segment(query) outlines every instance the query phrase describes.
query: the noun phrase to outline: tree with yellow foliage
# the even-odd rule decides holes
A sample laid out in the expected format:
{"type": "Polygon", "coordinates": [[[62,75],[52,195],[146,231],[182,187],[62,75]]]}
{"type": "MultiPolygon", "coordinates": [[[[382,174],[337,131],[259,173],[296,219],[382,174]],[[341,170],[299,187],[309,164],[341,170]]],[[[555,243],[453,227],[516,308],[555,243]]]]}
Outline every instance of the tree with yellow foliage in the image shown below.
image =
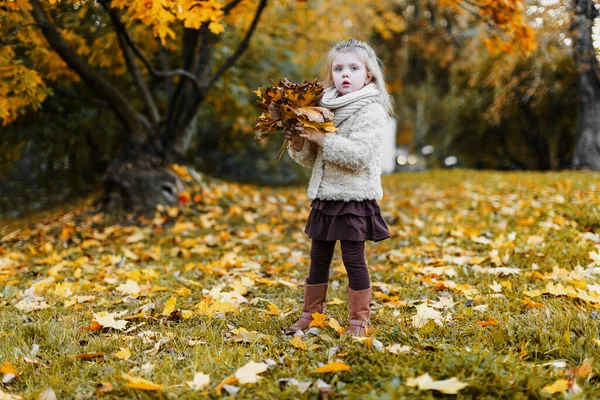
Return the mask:
{"type": "Polygon", "coordinates": [[[0,25],[3,38],[0,42],[0,122],[5,125],[12,122],[29,107],[37,109],[51,92],[51,83],[65,84],[69,82],[83,81],[112,109],[123,125],[123,150],[119,158],[111,163],[105,177],[107,201],[127,207],[175,202],[181,186],[179,178],[164,165],[182,160],[194,130],[199,108],[213,86],[235,63],[247,49],[268,1],[259,0],[255,7],[244,0],[232,0],[224,3],[217,0],[78,0],[9,0],[0,5],[0,25]],[[226,24],[245,26],[246,31],[240,43],[218,67],[212,67],[216,47],[226,24]],[[128,75],[131,87],[118,86],[114,77],[128,75]]]}

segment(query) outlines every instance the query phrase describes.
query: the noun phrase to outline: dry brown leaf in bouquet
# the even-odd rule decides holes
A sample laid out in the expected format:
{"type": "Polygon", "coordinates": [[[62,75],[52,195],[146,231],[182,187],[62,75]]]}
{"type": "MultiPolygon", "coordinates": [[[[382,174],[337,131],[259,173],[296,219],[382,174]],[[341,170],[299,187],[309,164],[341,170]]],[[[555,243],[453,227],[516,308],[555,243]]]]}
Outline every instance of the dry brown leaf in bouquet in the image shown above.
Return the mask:
{"type": "MultiPolygon", "coordinates": [[[[258,108],[263,112],[257,119],[255,130],[258,134],[254,139],[261,140],[278,131],[282,131],[288,128],[292,128],[297,122],[320,131],[333,132],[337,130],[333,123],[334,113],[327,108],[317,106],[322,97],[324,88],[316,79],[312,82],[305,81],[301,84],[295,84],[284,78],[278,83],[268,87],[260,88],[254,92],[259,97],[258,108]]],[[[286,138],[276,157],[281,160],[283,153],[292,142],[286,138]]]]}

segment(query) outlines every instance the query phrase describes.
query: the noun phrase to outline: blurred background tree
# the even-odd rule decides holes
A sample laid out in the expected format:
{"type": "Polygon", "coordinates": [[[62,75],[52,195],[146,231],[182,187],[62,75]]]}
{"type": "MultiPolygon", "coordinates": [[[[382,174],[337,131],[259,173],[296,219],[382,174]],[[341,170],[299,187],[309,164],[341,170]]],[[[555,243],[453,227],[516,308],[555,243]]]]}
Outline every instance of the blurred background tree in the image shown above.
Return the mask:
{"type": "Polygon", "coordinates": [[[131,207],[149,187],[155,190],[150,203],[175,201],[178,180],[163,168],[168,162],[191,163],[207,173],[223,178],[266,184],[286,184],[307,178],[307,172],[288,160],[274,161],[280,141],[254,142],[255,88],[286,77],[295,82],[325,76],[323,61],[332,43],[352,37],[371,42],[384,62],[389,87],[396,97],[399,117],[398,143],[418,153],[426,145],[433,146],[432,166],[442,166],[446,156],[458,156],[462,166],[480,168],[557,169],[570,167],[574,152],[578,80],[569,28],[575,12],[562,2],[550,0],[465,1],[453,0],[389,0],[378,2],[339,0],[326,2],[289,0],[175,1],[152,2],[150,12],[137,7],[139,2],[107,1],[10,0],[0,7],[0,119],[4,124],[0,138],[0,211],[15,210],[15,204],[37,199],[34,208],[97,188],[105,181],[105,198],[131,207]],[[63,60],[46,33],[54,25],[73,55],[89,66],[95,75],[123,97],[127,115],[85,77],[73,59],[63,60]],[[157,20],[154,4],[171,5],[169,19],[157,20]],[[133,177],[146,176],[149,184],[125,193],[133,177]],[[46,186],[59,193],[45,197],[33,190],[46,186]],[[126,165],[143,170],[128,176],[126,165]]]}

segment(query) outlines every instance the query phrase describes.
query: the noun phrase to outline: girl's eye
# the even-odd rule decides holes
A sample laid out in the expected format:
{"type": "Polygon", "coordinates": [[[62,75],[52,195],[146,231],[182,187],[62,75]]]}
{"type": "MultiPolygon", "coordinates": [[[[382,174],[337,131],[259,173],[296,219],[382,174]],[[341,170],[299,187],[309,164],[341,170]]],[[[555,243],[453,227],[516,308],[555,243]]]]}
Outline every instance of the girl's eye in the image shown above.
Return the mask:
{"type": "Polygon", "coordinates": [[[354,70],[358,70],[358,67],[355,66],[351,68],[354,70]]]}

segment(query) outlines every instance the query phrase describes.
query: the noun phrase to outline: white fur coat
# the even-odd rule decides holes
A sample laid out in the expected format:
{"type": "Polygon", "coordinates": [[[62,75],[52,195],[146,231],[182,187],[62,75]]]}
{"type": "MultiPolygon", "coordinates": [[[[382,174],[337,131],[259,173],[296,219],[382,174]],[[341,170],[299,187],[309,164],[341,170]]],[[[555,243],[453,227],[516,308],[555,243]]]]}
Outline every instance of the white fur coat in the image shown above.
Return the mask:
{"type": "Polygon", "coordinates": [[[326,134],[322,148],[306,139],[301,151],[296,151],[291,145],[287,152],[297,162],[305,167],[313,169],[308,189],[308,197],[312,199],[352,201],[350,200],[380,200],[383,195],[380,176],[381,172],[380,159],[382,151],[382,140],[388,121],[388,117],[382,105],[378,103],[372,103],[364,106],[338,126],[338,131],[326,134]]]}

